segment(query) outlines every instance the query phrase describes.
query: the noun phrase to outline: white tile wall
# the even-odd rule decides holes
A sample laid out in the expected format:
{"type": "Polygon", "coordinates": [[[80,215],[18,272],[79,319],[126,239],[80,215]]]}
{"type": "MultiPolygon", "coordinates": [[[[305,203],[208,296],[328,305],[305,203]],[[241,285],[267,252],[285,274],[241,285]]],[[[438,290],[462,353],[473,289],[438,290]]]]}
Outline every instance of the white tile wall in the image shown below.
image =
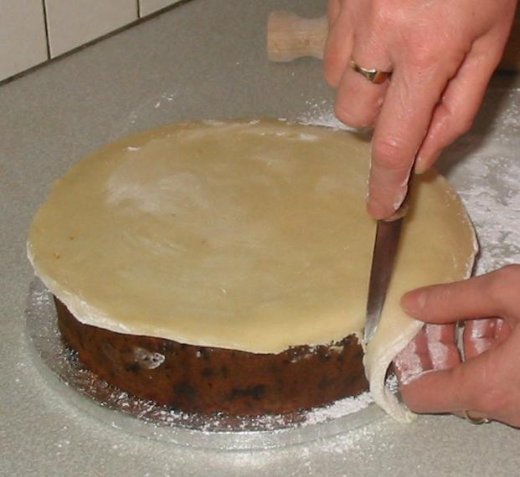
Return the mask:
{"type": "Polygon", "coordinates": [[[137,19],[137,4],[135,0],[45,0],[46,4],[49,40],[51,56],[57,56],[125,25],[137,19]]]}
{"type": "Polygon", "coordinates": [[[52,58],[64,53],[137,20],[138,14],[142,18],[181,0],[0,0],[0,81],[12,76],[49,59],[49,53],[52,58]]]}
{"type": "Polygon", "coordinates": [[[0,79],[9,77],[47,60],[47,50],[43,6],[42,0],[0,0],[0,79]]]}

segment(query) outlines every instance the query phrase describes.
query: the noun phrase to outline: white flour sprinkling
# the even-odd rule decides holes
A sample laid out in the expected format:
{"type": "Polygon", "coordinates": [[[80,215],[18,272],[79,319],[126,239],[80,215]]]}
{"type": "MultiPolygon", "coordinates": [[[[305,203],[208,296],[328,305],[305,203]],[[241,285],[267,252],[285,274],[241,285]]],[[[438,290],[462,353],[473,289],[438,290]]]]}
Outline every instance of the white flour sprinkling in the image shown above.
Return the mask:
{"type": "Polygon", "coordinates": [[[360,411],[364,409],[374,401],[368,392],[365,392],[355,397],[342,399],[326,407],[315,409],[306,415],[306,419],[303,425],[311,425],[332,420],[344,416],[360,411]]]}
{"type": "Polygon", "coordinates": [[[348,129],[345,125],[338,120],[335,116],[328,101],[324,100],[319,103],[314,103],[311,101],[306,101],[306,105],[308,106],[308,110],[297,116],[298,122],[308,125],[322,126],[337,129],[348,129]]]}
{"type": "Polygon", "coordinates": [[[428,342],[428,351],[433,369],[438,370],[446,369],[450,367],[450,347],[442,341],[442,334],[445,328],[441,325],[433,324],[429,324],[425,329],[428,342]]]}
{"type": "Polygon", "coordinates": [[[382,433],[386,422],[382,419],[369,425],[357,428],[351,431],[340,434],[331,439],[323,440],[320,444],[321,451],[331,454],[345,455],[345,451],[361,451],[367,447],[367,443],[373,442],[376,439],[378,439],[378,447],[381,448],[384,444],[382,439],[379,439],[380,434],[382,433]]]}
{"type": "Polygon", "coordinates": [[[488,350],[491,344],[491,339],[487,337],[489,331],[496,327],[499,320],[491,319],[482,319],[480,320],[473,320],[470,324],[466,323],[466,329],[469,328],[471,341],[477,353],[480,354],[488,350]]]}
{"type": "Polygon", "coordinates": [[[417,351],[417,345],[413,340],[401,352],[397,361],[396,359],[395,365],[400,374],[402,383],[406,385],[421,375],[424,371],[424,367],[420,356],[417,351]]]}
{"type": "Polygon", "coordinates": [[[115,139],[125,136],[138,129],[139,123],[146,123],[149,119],[152,124],[163,114],[170,108],[174,106],[174,101],[179,94],[175,91],[171,92],[164,92],[158,96],[154,95],[140,100],[133,105],[133,109],[125,112],[123,118],[118,118],[113,124],[111,128],[109,137],[115,139]]]}
{"type": "Polygon", "coordinates": [[[453,147],[448,156],[461,157],[460,163],[455,166],[450,176],[463,200],[474,223],[480,243],[480,256],[477,263],[477,274],[485,273],[507,264],[520,263],[520,229],[518,225],[520,218],[520,156],[517,152],[520,148],[520,91],[511,91],[504,100],[505,107],[489,126],[492,133],[483,137],[475,132],[468,134],[453,147]],[[475,144],[479,144],[474,151],[475,144]]]}

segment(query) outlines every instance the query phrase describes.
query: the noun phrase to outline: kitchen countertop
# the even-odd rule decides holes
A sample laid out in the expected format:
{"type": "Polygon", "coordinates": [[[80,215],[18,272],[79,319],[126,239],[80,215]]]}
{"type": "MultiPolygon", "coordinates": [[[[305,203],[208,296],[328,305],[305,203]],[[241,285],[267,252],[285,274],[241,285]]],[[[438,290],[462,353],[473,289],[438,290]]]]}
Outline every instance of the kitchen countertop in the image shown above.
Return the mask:
{"type": "MultiPolygon", "coordinates": [[[[33,274],[25,256],[25,240],[31,219],[55,179],[83,155],[125,134],[174,121],[187,119],[272,116],[332,125],[332,91],[325,85],[318,60],[304,59],[288,64],[269,64],[265,54],[265,25],[268,11],[285,8],[307,16],[320,16],[325,10],[325,0],[265,0],[261,2],[250,0],[192,0],[148,21],[52,63],[0,87],[0,231],[1,283],[4,297],[0,305],[0,330],[3,340],[0,350],[0,475],[126,475],[130,476],[181,475],[422,475],[517,475],[520,462],[519,431],[495,423],[477,427],[452,416],[423,416],[411,425],[398,424],[385,416],[358,430],[345,428],[339,435],[295,446],[255,451],[220,451],[185,447],[132,435],[94,418],[75,406],[37,371],[26,338],[24,311],[33,274]]],[[[520,168],[515,154],[519,149],[520,81],[514,76],[496,76],[473,130],[446,153],[441,165],[461,194],[476,225],[483,250],[479,273],[507,263],[519,262],[520,168]]]]}

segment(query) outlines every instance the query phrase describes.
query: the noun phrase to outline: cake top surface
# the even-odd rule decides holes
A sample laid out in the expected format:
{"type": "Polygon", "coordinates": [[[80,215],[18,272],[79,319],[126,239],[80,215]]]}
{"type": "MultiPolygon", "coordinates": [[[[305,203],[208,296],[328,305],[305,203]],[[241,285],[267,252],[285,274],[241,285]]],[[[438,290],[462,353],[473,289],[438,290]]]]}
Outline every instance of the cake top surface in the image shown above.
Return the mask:
{"type": "MultiPolygon", "coordinates": [[[[279,352],[293,345],[330,343],[363,329],[368,279],[376,223],[366,214],[365,201],[370,152],[368,143],[350,133],[277,121],[209,122],[174,125],[136,135],[106,147],[77,163],[54,187],[33,221],[28,244],[29,256],[39,277],[80,321],[115,331],[166,338],[185,343],[260,352],[279,352]]],[[[432,173],[417,180],[410,213],[406,223],[380,332],[409,320],[397,305],[402,293],[417,286],[464,277],[474,254],[473,232],[459,200],[444,180],[432,173]]]]}

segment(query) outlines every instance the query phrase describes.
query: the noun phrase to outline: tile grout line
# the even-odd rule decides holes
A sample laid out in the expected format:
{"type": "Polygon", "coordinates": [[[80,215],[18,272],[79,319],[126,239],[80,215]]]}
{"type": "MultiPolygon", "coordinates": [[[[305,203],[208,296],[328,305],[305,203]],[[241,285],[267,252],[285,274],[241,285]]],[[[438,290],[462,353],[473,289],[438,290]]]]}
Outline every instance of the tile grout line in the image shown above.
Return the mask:
{"type": "Polygon", "coordinates": [[[46,38],[46,43],[48,59],[44,61],[5,78],[0,78],[0,87],[26,75],[45,66],[75,53],[86,47],[96,44],[110,37],[118,34],[138,24],[145,22],[158,16],[164,12],[181,6],[193,0],[177,0],[167,6],[120,27],[101,36],[76,47],[71,50],[58,54],[55,56],[51,56],[50,39],[46,7],[46,0],[42,0],[44,19],[44,23],[46,38]]]}
{"type": "Polygon", "coordinates": [[[47,59],[50,60],[51,58],[50,40],[49,31],[48,18],[47,13],[46,0],[42,0],[43,17],[44,21],[44,25],[46,41],[47,59]]]}
{"type": "Polygon", "coordinates": [[[140,0],[136,0],[137,12],[137,18],[140,19],[141,17],[141,11],[140,0]]]}

